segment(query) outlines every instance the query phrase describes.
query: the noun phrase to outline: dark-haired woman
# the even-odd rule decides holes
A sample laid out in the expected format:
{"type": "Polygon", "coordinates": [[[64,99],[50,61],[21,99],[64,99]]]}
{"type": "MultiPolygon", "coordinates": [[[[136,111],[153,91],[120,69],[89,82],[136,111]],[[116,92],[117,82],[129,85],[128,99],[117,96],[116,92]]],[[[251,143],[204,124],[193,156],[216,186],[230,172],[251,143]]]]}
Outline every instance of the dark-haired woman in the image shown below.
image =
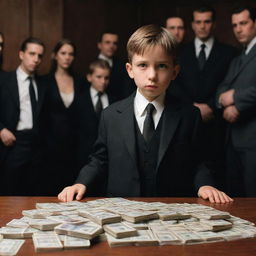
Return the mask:
{"type": "Polygon", "coordinates": [[[44,106],[43,123],[42,128],[45,140],[44,142],[45,146],[45,157],[44,170],[41,171],[44,178],[40,181],[41,185],[42,194],[47,195],[56,195],[65,186],[74,182],[79,170],[76,169],[75,158],[75,154],[77,146],[77,130],[79,119],[79,100],[81,91],[85,85],[85,81],[80,77],[73,74],[72,66],[75,56],[75,45],[70,41],[65,39],[58,42],[53,51],[52,62],[52,66],[50,74],[46,76],[45,81],[48,87],[44,106]]]}

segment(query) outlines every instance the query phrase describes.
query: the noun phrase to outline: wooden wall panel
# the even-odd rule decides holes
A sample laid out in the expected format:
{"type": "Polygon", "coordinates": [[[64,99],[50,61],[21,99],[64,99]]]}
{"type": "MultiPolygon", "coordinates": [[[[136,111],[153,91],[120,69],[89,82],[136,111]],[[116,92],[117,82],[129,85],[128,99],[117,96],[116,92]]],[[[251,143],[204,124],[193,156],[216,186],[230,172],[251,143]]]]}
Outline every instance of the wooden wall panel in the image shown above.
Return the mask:
{"type": "Polygon", "coordinates": [[[32,0],[31,3],[31,35],[38,38],[42,39],[46,46],[46,49],[42,63],[39,70],[39,73],[47,73],[50,67],[51,57],[52,50],[57,42],[63,37],[63,0],[32,0]]]}
{"type": "Polygon", "coordinates": [[[232,8],[238,4],[248,4],[256,7],[256,0],[193,0],[100,0],[0,0],[0,30],[5,34],[4,65],[4,69],[9,70],[15,69],[19,63],[18,54],[19,47],[22,40],[29,36],[35,36],[40,38],[46,43],[46,54],[40,69],[41,73],[47,72],[50,66],[50,57],[52,49],[55,44],[60,38],[65,37],[70,38],[77,45],[77,57],[75,63],[75,69],[78,73],[85,74],[89,63],[98,55],[97,42],[99,35],[103,30],[110,29],[117,32],[120,37],[119,49],[116,55],[126,59],[126,44],[129,37],[134,30],[140,26],[145,24],[156,23],[164,26],[166,18],[173,15],[179,15],[184,18],[187,28],[186,37],[186,41],[192,40],[194,35],[191,29],[191,14],[193,9],[200,3],[205,3],[214,7],[217,12],[216,34],[220,41],[238,46],[233,34],[230,22],[230,16],[232,8]]]}
{"type": "Polygon", "coordinates": [[[0,0],[0,31],[3,32],[5,39],[4,58],[3,69],[8,71],[13,70],[18,66],[19,62],[18,52],[20,47],[21,42],[27,37],[29,36],[29,0],[0,0]]]}

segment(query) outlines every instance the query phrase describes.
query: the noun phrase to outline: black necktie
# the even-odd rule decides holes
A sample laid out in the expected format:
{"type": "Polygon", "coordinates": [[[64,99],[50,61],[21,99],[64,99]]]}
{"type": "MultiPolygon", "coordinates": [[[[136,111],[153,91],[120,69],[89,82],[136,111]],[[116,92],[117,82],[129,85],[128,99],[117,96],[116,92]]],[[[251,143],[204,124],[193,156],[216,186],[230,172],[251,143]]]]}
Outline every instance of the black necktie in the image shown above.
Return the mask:
{"type": "Polygon", "coordinates": [[[100,116],[101,112],[103,109],[102,102],[101,101],[101,97],[103,93],[101,92],[99,92],[97,93],[98,99],[96,103],[95,110],[97,115],[100,116]]]}
{"type": "Polygon", "coordinates": [[[149,103],[146,108],[146,113],[147,111],[146,117],[144,122],[143,131],[143,136],[146,142],[148,143],[152,137],[155,130],[154,125],[153,115],[152,115],[155,108],[153,104],[149,103]]]}
{"type": "Polygon", "coordinates": [[[34,124],[36,112],[37,103],[35,91],[33,84],[33,80],[31,76],[28,76],[29,84],[29,90],[31,105],[32,109],[33,121],[34,124]]]}
{"type": "Polygon", "coordinates": [[[202,70],[205,64],[206,60],[205,48],[206,46],[205,44],[201,44],[201,49],[199,53],[198,59],[199,69],[202,70]]]}
{"type": "Polygon", "coordinates": [[[246,46],[242,51],[241,55],[240,56],[239,67],[242,66],[245,61],[247,55],[246,54],[246,46]]]}

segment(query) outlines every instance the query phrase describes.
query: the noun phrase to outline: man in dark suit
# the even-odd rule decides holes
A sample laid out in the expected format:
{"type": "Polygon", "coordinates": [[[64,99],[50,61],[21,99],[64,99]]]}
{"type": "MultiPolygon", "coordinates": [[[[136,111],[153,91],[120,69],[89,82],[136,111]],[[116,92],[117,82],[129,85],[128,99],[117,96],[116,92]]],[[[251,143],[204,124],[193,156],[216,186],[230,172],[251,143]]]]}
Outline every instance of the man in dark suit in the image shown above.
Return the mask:
{"type": "Polygon", "coordinates": [[[196,177],[196,190],[201,197],[208,198],[213,202],[227,202],[231,200],[227,195],[211,186],[212,182],[203,166],[199,168],[196,176],[196,168],[200,161],[200,155],[194,154],[201,120],[199,112],[195,107],[178,103],[172,98],[168,98],[165,93],[171,81],[175,79],[179,69],[175,61],[175,40],[168,31],[155,25],[149,25],[139,28],[130,38],[127,45],[129,61],[126,65],[129,76],[133,79],[138,88],[136,93],[127,98],[112,105],[102,112],[100,124],[99,135],[89,162],[81,171],[75,185],[65,188],[59,195],[59,199],[63,201],[71,201],[77,193],[76,199],[81,199],[87,188],[89,192],[92,182],[102,175],[107,181],[107,196],[133,197],[138,196],[193,196],[193,182],[196,177]]]}
{"type": "Polygon", "coordinates": [[[16,71],[4,74],[0,85],[0,136],[1,142],[0,146],[1,170],[1,194],[8,195],[27,195],[33,193],[31,181],[33,181],[34,173],[32,166],[35,162],[34,156],[36,143],[36,136],[38,128],[38,120],[44,93],[44,88],[35,74],[35,72],[41,62],[44,51],[44,45],[39,39],[33,38],[29,38],[22,43],[19,53],[19,57],[21,61],[20,65],[16,71]]]}
{"type": "Polygon", "coordinates": [[[125,67],[125,63],[121,60],[114,56],[118,47],[118,38],[119,40],[118,34],[110,31],[106,31],[101,34],[100,39],[98,43],[98,47],[100,51],[98,58],[107,61],[111,68],[110,80],[107,91],[119,99],[122,99],[128,96],[132,92],[134,91],[135,87],[134,85],[128,76],[125,67]]]}
{"type": "Polygon", "coordinates": [[[256,196],[256,117],[255,113],[256,109],[256,74],[255,70],[256,64],[256,12],[255,8],[247,7],[236,8],[232,14],[232,21],[233,31],[238,41],[245,47],[241,55],[235,58],[232,62],[225,78],[219,88],[217,95],[217,105],[223,108],[223,117],[229,125],[227,140],[227,173],[226,178],[228,190],[233,196],[256,196]]]}
{"type": "Polygon", "coordinates": [[[235,53],[235,51],[233,47],[220,43],[213,35],[215,24],[215,10],[209,7],[201,7],[193,11],[193,15],[192,28],[195,34],[195,39],[183,48],[180,58],[181,71],[173,86],[170,89],[171,92],[177,95],[184,100],[192,104],[200,109],[201,114],[203,121],[202,137],[205,156],[204,156],[211,168],[216,171],[216,175],[221,175],[220,167],[223,169],[224,161],[223,156],[224,152],[223,143],[225,131],[224,123],[221,121],[221,117],[216,114],[215,107],[215,96],[217,88],[225,76],[229,65],[235,53]]]}

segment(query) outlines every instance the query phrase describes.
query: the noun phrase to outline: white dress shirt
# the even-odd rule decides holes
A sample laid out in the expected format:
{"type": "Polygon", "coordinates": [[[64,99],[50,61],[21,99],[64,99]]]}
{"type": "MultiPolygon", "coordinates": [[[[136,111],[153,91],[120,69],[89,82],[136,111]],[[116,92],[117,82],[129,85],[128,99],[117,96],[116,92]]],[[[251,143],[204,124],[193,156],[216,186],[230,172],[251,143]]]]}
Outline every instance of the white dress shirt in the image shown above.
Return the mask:
{"type": "Polygon", "coordinates": [[[112,59],[107,57],[104,55],[100,53],[98,57],[100,59],[107,61],[111,68],[113,67],[113,60],[112,59]]]}
{"type": "Polygon", "coordinates": [[[206,41],[202,41],[198,38],[196,37],[194,41],[195,46],[196,56],[198,59],[199,55],[199,54],[201,50],[201,45],[204,44],[205,44],[205,50],[204,48],[206,57],[207,60],[209,56],[213,46],[214,42],[214,38],[212,37],[210,38],[206,41]]]}
{"type": "MultiPolygon", "coordinates": [[[[33,128],[33,122],[32,109],[29,90],[29,86],[30,82],[28,78],[29,76],[28,74],[23,71],[21,67],[18,67],[17,72],[16,70],[17,77],[18,87],[20,106],[20,114],[19,121],[17,125],[16,130],[20,130],[31,129],[33,128]]],[[[36,101],[38,98],[38,93],[36,84],[35,80],[33,76],[31,76],[35,93],[36,101]]]]}
{"type": "MultiPolygon", "coordinates": [[[[96,106],[98,99],[98,92],[95,88],[91,86],[90,89],[90,93],[93,105],[95,110],[96,110],[96,106]]],[[[107,94],[104,92],[101,97],[102,108],[104,109],[105,108],[109,106],[109,102],[107,94]]]]}
{"type": "Polygon", "coordinates": [[[164,109],[164,107],[165,93],[164,93],[157,97],[154,101],[150,102],[140,93],[138,89],[137,90],[136,95],[134,101],[134,111],[137,123],[141,133],[143,133],[143,129],[144,121],[146,117],[146,108],[149,103],[151,103],[154,105],[155,109],[153,112],[153,117],[155,130],[159,122],[164,109]]]}
{"type": "Polygon", "coordinates": [[[245,54],[247,55],[255,44],[256,44],[256,35],[250,42],[247,46],[246,49],[245,54]]]}

